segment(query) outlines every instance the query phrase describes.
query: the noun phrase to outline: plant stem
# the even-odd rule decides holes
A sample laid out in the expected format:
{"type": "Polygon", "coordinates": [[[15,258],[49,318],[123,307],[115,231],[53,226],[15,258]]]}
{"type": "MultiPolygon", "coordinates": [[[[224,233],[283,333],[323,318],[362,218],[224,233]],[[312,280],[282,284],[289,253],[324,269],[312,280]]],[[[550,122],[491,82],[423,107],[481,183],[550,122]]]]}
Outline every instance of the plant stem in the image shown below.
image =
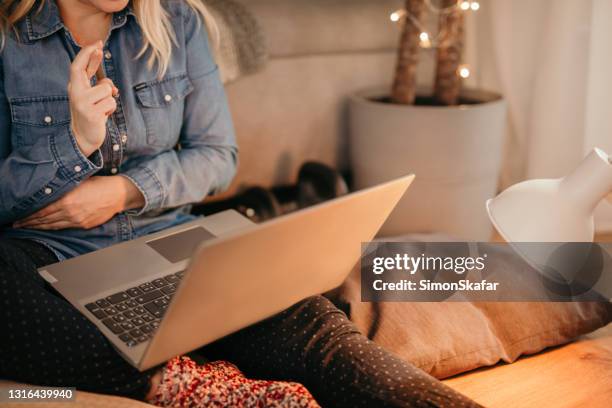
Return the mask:
{"type": "MultiPolygon", "coordinates": [[[[394,103],[403,104],[414,104],[416,93],[416,73],[419,60],[420,44],[420,29],[408,18],[403,19],[403,25],[398,54],[395,77],[391,94],[391,98],[394,103]]],[[[425,4],[424,0],[406,0],[406,10],[408,14],[422,24],[425,16],[425,4]]]]}
{"type": "MultiPolygon", "coordinates": [[[[464,18],[463,12],[458,8],[452,12],[440,14],[439,26],[440,34],[440,42],[437,51],[437,59],[434,96],[437,102],[446,105],[455,105],[459,103],[461,88],[461,79],[458,73],[459,66],[461,62],[463,48],[464,18]]],[[[442,7],[449,7],[458,2],[455,0],[442,0],[442,7]]]]}

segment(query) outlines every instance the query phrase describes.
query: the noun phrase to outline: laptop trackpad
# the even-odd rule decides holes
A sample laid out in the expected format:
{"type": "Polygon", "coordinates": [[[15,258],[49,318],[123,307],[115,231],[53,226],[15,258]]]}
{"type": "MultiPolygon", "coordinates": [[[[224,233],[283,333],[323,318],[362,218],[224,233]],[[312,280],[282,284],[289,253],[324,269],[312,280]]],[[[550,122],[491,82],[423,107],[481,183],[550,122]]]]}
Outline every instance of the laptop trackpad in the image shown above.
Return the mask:
{"type": "Polygon", "coordinates": [[[147,242],[146,244],[170,262],[175,263],[188,259],[202,242],[215,237],[215,236],[202,227],[198,227],[179,232],[162,238],[147,242]]]}

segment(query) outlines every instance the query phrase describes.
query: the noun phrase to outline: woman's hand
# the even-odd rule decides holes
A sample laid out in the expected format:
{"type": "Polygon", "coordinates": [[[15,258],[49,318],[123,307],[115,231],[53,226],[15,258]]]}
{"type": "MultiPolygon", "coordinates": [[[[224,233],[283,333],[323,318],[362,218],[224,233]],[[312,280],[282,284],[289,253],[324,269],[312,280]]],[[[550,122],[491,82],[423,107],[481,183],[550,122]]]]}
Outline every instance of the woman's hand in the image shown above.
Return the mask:
{"type": "Polygon", "coordinates": [[[142,207],[144,203],[144,198],[140,192],[129,179],[121,176],[94,176],[84,181],[77,187],[55,202],[24,219],[12,224],[16,228],[25,228],[47,230],[56,230],[72,228],[85,229],[90,229],[105,223],[116,214],[129,209],[142,207]]]}
{"type": "Polygon", "coordinates": [[[80,149],[85,156],[89,156],[103,144],[106,136],[106,119],[116,110],[116,103],[114,96],[118,94],[118,90],[109,78],[101,79],[93,88],[90,81],[100,66],[102,59],[102,42],[98,41],[94,44],[83,48],[75,58],[71,65],[70,72],[70,80],[68,86],[68,92],[70,104],[71,120],[71,129],[80,149]]]}

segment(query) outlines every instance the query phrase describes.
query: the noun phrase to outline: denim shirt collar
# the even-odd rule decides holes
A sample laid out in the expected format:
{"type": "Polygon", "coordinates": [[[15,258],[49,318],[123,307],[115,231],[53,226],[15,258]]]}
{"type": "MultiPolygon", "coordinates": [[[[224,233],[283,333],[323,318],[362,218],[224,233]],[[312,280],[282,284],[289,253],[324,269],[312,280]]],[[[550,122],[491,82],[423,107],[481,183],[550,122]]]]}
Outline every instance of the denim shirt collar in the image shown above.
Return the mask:
{"type": "MultiPolygon", "coordinates": [[[[30,41],[36,41],[51,35],[61,29],[65,27],[61,19],[57,5],[55,0],[42,0],[41,6],[32,9],[25,18],[25,33],[30,41]]],[[[120,11],[113,14],[113,21],[110,28],[111,31],[122,26],[126,23],[128,15],[135,16],[130,2],[127,7],[120,11]]]]}

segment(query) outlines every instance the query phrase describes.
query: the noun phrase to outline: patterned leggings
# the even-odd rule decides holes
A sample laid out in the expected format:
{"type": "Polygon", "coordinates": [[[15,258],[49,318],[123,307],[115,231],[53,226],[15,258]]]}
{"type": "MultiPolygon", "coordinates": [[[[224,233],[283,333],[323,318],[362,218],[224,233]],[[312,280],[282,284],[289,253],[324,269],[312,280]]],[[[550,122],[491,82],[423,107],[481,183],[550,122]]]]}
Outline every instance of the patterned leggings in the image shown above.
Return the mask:
{"type": "MultiPolygon", "coordinates": [[[[200,350],[208,359],[220,359],[232,362],[252,378],[293,381],[304,384],[322,406],[346,407],[473,406],[478,405],[437,380],[383,349],[363,336],[341,311],[324,297],[316,296],[305,300],[275,316],[238,332],[200,350]]],[[[0,337],[0,378],[42,385],[75,386],[79,389],[143,399],[149,388],[149,381],[154,370],[140,373],[121,358],[102,334],[73,307],[50,289],[37,273],[36,268],[56,261],[54,255],[42,245],[28,241],[0,239],[0,325],[4,334],[0,337]]]]}

